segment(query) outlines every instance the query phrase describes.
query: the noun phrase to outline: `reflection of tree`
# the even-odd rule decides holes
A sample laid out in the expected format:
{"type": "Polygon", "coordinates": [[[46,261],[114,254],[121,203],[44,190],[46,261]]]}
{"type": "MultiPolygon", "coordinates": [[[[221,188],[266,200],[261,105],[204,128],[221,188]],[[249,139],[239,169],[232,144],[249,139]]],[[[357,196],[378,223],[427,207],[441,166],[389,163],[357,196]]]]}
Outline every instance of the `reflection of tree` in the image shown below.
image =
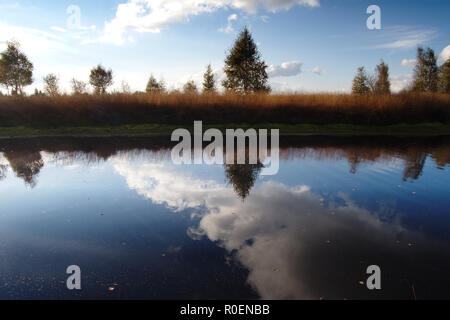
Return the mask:
{"type": "Polygon", "coordinates": [[[348,154],[348,161],[350,165],[350,173],[355,174],[356,174],[357,171],[359,166],[363,160],[361,157],[355,154],[351,153],[352,154],[348,154]]]}
{"type": "Polygon", "coordinates": [[[238,195],[243,201],[249,195],[250,191],[259,175],[263,166],[259,161],[258,164],[234,164],[225,166],[225,172],[228,180],[233,186],[235,191],[238,195]]]}
{"type": "Polygon", "coordinates": [[[425,163],[427,157],[427,153],[418,153],[413,155],[406,157],[406,169],[405,167],[404,173],[403,180],[406,181],[410,178],[416,180],[421,176],[425,163]]]}
{"type": "Polygon", "coordinates": [[[0,180],[3,180],[6,176],[8,166],[6,165],[2,165],[4,164],[0,165],[0,180]]]}
{"type": "Polygon", "coordinates": [[[26,152],[6,152],[4,155],[9,162],[12,169],[16,174],[17,176],[25,181],[25,183],[33,188],[37,185],[36,177],[44,165],[44,163],[39,152],[34,152],[30,153],[26,152]]]}

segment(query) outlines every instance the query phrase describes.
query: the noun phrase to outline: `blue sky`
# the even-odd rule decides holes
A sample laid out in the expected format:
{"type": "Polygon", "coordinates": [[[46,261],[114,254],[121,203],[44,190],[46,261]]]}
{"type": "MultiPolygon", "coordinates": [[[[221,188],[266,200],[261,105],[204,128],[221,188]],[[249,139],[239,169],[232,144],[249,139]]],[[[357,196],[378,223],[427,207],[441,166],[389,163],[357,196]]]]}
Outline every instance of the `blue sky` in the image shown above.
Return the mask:
{"type": "Polygon", "coordinates": [[[23,49],[35,65],[35,83],[27,89],[42,88],[42,77],[49,73],[59,74],[62,88],[69,90],[69,81],[73,77],[87,82],[90,68],[99,63],[113,69],[115,77],[114,89],[120,89],[122,81],[127,81],[133,90],[143,90],[150,74],[165,80],[169,88],[179,88],[190,78],[199,83],[206,64],[211,63],[218,76],[223,77],[223,61],[239,30],[245,25],[249,27],[269,68],[270,82],[275,91],[330,92],[348,91],[357,67],[364,65],[370,72],[382,58],[390,65],[392,86],[395,92],[406,85],[410,78],[416,50],[419,45],[432,47],[441,59],[450,58],[450,29],[449,22],[450,2],[438,0],[400,0],[396,1],[362,0],[138,0],[89,1],[85,0],[33,1],[20,1],[0,0],[0,50],[4,49],[6,40],[15,39],[20,41],[23,49]],[[381,30],[369,30],[365,24],[369,16],[366,11],[370,5],[378,5],[381,10],[381,30]],[[80,20],[76,19],[76,10],[67,10],[75,5],[80,11],[80,20]]]}

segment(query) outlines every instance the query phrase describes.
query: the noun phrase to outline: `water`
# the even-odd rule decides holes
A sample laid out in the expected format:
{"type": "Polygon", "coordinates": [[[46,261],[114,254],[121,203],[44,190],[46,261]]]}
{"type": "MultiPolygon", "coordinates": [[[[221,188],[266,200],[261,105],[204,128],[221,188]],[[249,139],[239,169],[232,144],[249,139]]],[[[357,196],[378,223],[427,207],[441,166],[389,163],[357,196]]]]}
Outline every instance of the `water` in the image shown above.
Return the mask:
{"type": "Polygon", "coordinates": [[[133,138],[24,139],[0,140],[0,299],[78,299],[82,298],[163,299],[407,299],[450,298],[450,137],[406,138],[368,137],[364,138],[282,137],[280,172],[277,176],[258,177],[258,167],[176,166],[172,164],[167,139],[133,138]],[[82,269],[82,291],[69,291],[66,287],[66,267],[77,264],[82,269]],[[379,265],[382,273],[382,291],[369,291],[365,285],[368,265],[379,265]]]}

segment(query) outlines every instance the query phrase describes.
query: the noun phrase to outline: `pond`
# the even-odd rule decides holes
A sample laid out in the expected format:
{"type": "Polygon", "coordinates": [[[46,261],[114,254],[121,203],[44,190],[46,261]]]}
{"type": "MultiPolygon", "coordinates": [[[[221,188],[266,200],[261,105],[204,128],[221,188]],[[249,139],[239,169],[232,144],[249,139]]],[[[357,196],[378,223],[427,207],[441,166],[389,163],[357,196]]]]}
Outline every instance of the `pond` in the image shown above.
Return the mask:
{"type": "Polygon", "coordinates": [[[280,170],[276,176],[261,176],[257,165],[176,165],[171,162],[169,139],[136,137],[132,138],[52,138],[0,140],[0,299],[320,299],[411,299],[450,298],[450,137],[282,137],[280,143],[280,170]],[[81,268],[82,290],[68,290],[66,268],[75,264],[81,268]],[[381,270],[381,290],[368,290],[366,268],[376,264],[381,270]]]}

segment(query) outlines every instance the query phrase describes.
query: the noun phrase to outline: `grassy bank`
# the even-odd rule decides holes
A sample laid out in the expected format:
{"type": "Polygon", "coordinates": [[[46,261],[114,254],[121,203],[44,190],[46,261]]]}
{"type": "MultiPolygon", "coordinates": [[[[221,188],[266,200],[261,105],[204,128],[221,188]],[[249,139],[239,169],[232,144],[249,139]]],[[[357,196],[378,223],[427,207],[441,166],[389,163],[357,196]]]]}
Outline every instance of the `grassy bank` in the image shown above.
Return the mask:
{"type": "Polygon", "coordinates": [[[99,134],[152,133],[169,132],[178,127],[192,127],[194,120],[202,120],[205,125],[222,128],[253,127],[280,128],[283,133],[396,132],[447,132],[450,124],[450,95],[440,94],[405,94],[381,96],[377,95],[358,96],[339,94],[252,95],[248,96],[226,95],[191,95],[173,93],[169,94],[116,94],[97,96],[88,95],[47,97],[38,96],[24,97],[0,97],[0,135],[77,134],[99,134]]]}
{"type": "MultiPolygon", "coordinates": [[[[410,136],[435,135],[450,135],[450,125],[438,123],[404,124],[381,126],[368,126],[341,124],[322,125],[306,124],[293,125],[279,124],[237,124],[231,123],[226,125],[222,124],[210,125],[204,125],[204,130],[211,128],[217,128],[223,131],[229,128],[241,128],[245,129],[250,128],[279,129],[282,135],[373,135],[406,135],[410,136]]],[[[44,136],[117,136],[140,135],[170,135],[173,130],[182,127],[192,131],[192,126],[172,125],[146,124],[142,125],[105,126],[89,127],[68,127],[46,128],[16,127],[0,127],[0,137],[21,137],[44,136]]]]}

